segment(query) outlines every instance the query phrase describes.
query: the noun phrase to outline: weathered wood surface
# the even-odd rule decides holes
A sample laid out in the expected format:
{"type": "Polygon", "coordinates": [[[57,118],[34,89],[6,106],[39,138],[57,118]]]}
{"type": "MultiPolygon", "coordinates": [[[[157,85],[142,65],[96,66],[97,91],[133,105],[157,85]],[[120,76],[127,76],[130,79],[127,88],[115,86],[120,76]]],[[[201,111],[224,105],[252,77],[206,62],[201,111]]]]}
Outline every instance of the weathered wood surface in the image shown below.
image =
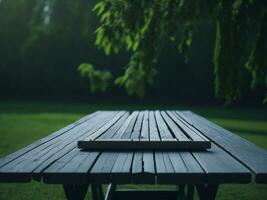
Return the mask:
{"type": "Polygon", "coordinates": [[[130,114],[125,111],[100,111],[88,115],[68,126],[10,155],[0,159],[0,182],[28,182],[33,179],[47,183],[80,184],[97,183],[147,183],[170,184],[205,184],[234,183],[247,183],[251,181],[251,175],[255,173],[257,182],[266,184],[267,162],[267,153],[253,144],[212,123],[205,119],[190,112],[168,111],[136,111],[130,114]],[[77,148],[77,140],[88,140],[138,140],[142,142],[157,142],[175,139],[185,142],[191,140],[206,141],[211,140],[211,149],[204,151],[168,151],[150,150],[144,151],[140,149],[131,151],[83,151],[77,148]]]}
{"type": "Polygon", "coordinates": [[[254,144],[223,128],[215,124],[200,116],[189,111],[187,112],[176,112],[176,114],[181,116],[189,124],[199,130],[200,132],[211,140],[221,148],[233,157],[252,171],[253,171],[256,176],[256,182],[261,183],[267,183],[267,151],[265,151],[254,144]]]}

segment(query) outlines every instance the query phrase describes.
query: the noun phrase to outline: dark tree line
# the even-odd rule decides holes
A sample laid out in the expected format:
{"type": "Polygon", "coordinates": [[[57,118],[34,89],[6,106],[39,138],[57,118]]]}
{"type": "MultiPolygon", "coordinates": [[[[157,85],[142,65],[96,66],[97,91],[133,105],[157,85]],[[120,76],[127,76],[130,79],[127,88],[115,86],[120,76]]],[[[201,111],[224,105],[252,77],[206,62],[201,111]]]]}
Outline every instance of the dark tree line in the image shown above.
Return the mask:
{"type": "MultiPolygon", "coordinates": [[[[96,14],[102,5],[97,3],[103,1],[73,0],[0,0],[0,81],[1,97],[65,97],[76,98],[90,96],[108,97],[123,96],[125,92],[106,80],[111,79],[124,86],[134,93],[138,92],[143,95],[146,91],[146,97],[152,99],[166,98],[174,99],[209,100],[213,98],[212,80],[212,54],[216,29],[216,23],[210,18],[198,22],[198,28],[192,33],[193,24],[188,23],[176,36],[170,39],[176,41],[181,41],[178,46],[169,44],[169,37],[166,33],[158,34],[158,38],[153,38],[153,32],[145,33],[151,35],[150,39],[142,45],[148,45],[150,52],[133,56],[133,52],[139,52],[140,44],[136,44],[132,37],[136,32],[136,23],[143,23],[141,16],[148,9],[147,5],[140,10],[137,4],[132,6],[131,1],[120,1],[128,3],[125,11],[126,22],[131,26],[124,30],[132,31],[129,37],[125,34],[121,39],[127,41],[125,48],[129,50],[129,52],[123,50],[116,54],[120,44],[114,35],[121,24],[117,22],[109,32],[105,24],[115,9],[125,9],[111,5],[105,7],[100,16],[104,15],[100,21],[96,14]],[[90,76],[90,82],[79,75],[78,66],[82,63],[91,63],[92,65],[85,67],[85,74],[90,76]],[[151,66],[148,74],[146,68],[140,70],[133,67],[129,70],[128,66],[138,66],[142,60],[139,56],[148,58],[144,66],[151,66]],[[94,90],[109,88],[104,94],[91,94],[88,85],[94,90]],[[147,91],[143,86],[152,81],[155,83],[147,91]],[[154,48],[154,43],[163,44],[163,47],[154,48]],[[96,48],[95,45],[104,49],[104,53],[96,48]],[[96,3],[97,5],[94,14],[92,10],[96,3]],[[157,54],[157,63],[152,58],[157,54]],[[153,78],[157,70],[158,78],[153,78]],[[182,52],[181,56],[177,54],[177,50],[182,52]],[[111,54],[106,58],[105,54],[111,54]],[[110,11],[110,14],[103,14],[110,11]],[[183,62],[188,59],[187,63],[183,62]]],[[[248,84],[249,76],[245,75],[246,84],[248,84]]],[[[257,94],[262,95],[264,90],[262,88],[257,94]]],[[[248,91],[241,88],[244,94],[248,91]]],[[[146,13],[146,18],[152,14],[146,13]]],[[[251,63],[256,62],[251,58],[251,63]]],[[[107,4],[111,2],[106,0],[107,4]]],[[[152,23],[158,24],[158,21],[152,23]]]]}

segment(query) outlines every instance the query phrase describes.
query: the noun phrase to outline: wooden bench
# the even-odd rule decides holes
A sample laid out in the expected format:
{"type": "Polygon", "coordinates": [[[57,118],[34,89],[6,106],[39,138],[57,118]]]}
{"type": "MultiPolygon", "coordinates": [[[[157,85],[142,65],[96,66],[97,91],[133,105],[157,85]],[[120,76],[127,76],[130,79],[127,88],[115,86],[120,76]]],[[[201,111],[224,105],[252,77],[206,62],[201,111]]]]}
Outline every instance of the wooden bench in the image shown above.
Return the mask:
{"type": "Polygon", "coordinates": [[[93,199],[98,200],[104,199],[101,184],[111,184],[105,199],[118,199],[127,196],[131,197],[155,195],[169,195],[176,198],[175,191],[145,191],[124,191],[116,190],[116,185],[121,184],[169,184],[178,185],[177,195],[187,196],[187,199],[193,199],[194,188],[196,189],[201,199],[214,199],[219,185],[223,183],[249,183],[255,175],[255,182],[261,184],[267,184],[267,152],[247,141],[198,115],[188,111],[137,111],[130,113],[126,111],[99,111],[88,115],[48,136],[43,138],[28,146],[5,157],[0,159],[0,182],[29,182],[33,180],[51,184],[63,184],[67,199],[83,199],[87,191],[89,183],[91,183],[93,199]],[[88,139],[96,140],[113,139],[126,139],[153,141],[163,141],[175,138],[180,139],[189,131],[197,137],[205,138],[211,141],[210,149],[206,150],[168,151],[154,149],[149,151],[142,150],[100,151],[96,150],[92,151],[80,150],[77,146],[77,142],[88,139]]]}

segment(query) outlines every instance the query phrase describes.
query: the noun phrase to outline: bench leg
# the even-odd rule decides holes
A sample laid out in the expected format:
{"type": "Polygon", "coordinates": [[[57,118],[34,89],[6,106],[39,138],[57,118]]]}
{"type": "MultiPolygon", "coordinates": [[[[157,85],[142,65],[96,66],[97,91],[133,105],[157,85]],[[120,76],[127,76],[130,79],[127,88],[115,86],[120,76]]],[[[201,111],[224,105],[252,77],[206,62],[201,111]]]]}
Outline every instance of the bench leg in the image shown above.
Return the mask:
{"type": "Polygon", "coordinates": [[[198,185],[196,186],[199,196],[200,200],[215,200],[216,194],[217,194],[218,186],[219,185],[198,185]]]}
{"type": "Polygon", "coordinates": [[[66,197],[67,200],[84,200],[85,196],[87,192],[88,186],[88,184],[81,185],[71,184],[64,184],[63,186],[66,197]]]}
{"type": "Polygon", "coordinates": [[[91,184],[92,194],[92,199],[95,200],[104,200],[103,189],[102,191],[102,186],[97,184],[91,184]]]}

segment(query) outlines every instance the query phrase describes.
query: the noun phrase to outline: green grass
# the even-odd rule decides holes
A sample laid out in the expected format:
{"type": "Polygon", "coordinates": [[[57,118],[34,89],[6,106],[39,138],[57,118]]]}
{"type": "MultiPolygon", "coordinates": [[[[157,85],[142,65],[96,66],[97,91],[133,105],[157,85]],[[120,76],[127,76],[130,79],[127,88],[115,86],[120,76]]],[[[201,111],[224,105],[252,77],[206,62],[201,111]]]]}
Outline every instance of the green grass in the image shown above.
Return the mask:
{"type": "MultiPolygon", "coordinates": [[[[127,110],[144,109],[189,109],[202,115],[230,130],[251,141],[261,147],[267,149],[267,111],[266,107],[256,108],[234,108],[186,106],[138,105],[125,105],[71,104],[49,103],[28,103],[0,102],[0,157],[8,154],[33,142],[38,139],[43,137],[88,113],[98,110],[110,110],[123,109],[127,110]]],[[[0,199],[17,199],[21,200],[28,199],[65,199],[62,187],[59,185],[49,185],[36,182],[25,184],[0,184],[0,199]]],[[[220,188],[217,196],[219,200],[235,199],[250,200],[260,200],[267,199],[267,185],[257,185],[252,183],[245,185],[224,185],[220,188]]],[[[127,187],[144,187],[131,185],[127,187]]],[[[87,199],[90,198],[90,190],[89,190],[87,199]]]]}

